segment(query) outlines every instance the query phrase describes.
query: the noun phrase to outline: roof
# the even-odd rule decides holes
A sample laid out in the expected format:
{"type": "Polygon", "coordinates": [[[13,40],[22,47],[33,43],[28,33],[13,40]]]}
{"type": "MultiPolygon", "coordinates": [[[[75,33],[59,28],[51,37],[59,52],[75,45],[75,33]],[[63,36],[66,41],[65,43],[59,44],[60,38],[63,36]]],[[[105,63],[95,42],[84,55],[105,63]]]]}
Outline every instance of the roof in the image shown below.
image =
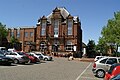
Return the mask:
{"type": "MultiPolygon", "coordinates": [[[[67,18],[70,14],[66,9],[65,7],[57,7],[46,17],[48,22],[51,23],[51,19],[54,12],[55,11],[60,11],[61,15],[64,19],[63,23],[66,23],[66,20],[67,18]]],[[[78,16],[73,16],[74,23],[78,23],[79,21],[79,20],[78,16]]],[[[37,24],[38,26],[40,23],[40,19],[37,24]]]]}
{"type": "MultiPolygon", "coordinates": [[[[66,16],[67,18],[70,13],[63,7],[56,8],[61,11],[60,12],[64,19],[66,19],[66,16]]],[[[50,13],[47,17],[47,19],[50,19],[52,17],[52,13],[54,12],[50,13]]]]}

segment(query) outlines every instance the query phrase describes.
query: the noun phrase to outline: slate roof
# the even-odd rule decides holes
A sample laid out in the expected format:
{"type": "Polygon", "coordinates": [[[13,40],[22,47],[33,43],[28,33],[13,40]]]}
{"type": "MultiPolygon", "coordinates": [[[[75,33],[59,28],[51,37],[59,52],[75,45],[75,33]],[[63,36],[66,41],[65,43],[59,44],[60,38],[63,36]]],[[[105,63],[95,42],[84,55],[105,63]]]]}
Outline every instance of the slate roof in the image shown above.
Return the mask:
{"type": "MultiPolygon", "coordinates": [[[[56,7],[54,10],[56,9],[61,11],[60,12],[65,21],[62,23],[66,23],[66,19],[70,14],[66,9],[65,7],[56,7]]],[[[51,23],[51,19],[53,12],[53,11],[46,17],[48,22],[51,23]]],[[[78,21],[78,16],[73,16],[74,23],[77,23],[78,21]]],[[[37,24],[40,24],[40,22],[39,20],[37,24]]]]}

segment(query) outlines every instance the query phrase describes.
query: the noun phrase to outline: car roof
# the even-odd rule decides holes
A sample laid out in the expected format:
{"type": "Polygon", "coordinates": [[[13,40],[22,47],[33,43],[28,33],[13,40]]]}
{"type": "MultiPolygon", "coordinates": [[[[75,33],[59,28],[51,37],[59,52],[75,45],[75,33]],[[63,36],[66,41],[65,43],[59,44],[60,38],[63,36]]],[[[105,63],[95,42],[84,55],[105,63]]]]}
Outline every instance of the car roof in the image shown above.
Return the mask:
{"type": "Polygon", "coordinates": [[[119,58],[120,60],[120,57],[111,57],[107,56],[109,57],[104,57],[98,60],[97,62],[98,62],[104,59],[109,58],[107,59],[112,58],[117,58],[118,59],[119,58]]]}

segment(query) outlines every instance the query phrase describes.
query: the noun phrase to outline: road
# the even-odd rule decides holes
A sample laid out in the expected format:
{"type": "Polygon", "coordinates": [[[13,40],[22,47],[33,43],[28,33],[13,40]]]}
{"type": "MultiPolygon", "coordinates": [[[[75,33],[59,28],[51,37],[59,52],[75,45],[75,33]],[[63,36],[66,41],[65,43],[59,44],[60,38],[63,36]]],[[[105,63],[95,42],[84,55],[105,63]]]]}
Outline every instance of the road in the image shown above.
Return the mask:
{"type": "Polygon", "coordinates": [[[36,64],[28,64],[24,65],[20,64],[11,66],[2,66],[1,64],[0,69],[0,80],[102,80],[104,79],[97,78],[94,76],[91,70],[92,68],[92,64],[94,64],[90,62],[74,61],[68,61],[67,58],[54,58],[54,61],[45,61],[39,64],[40,63],[36,64]]]}

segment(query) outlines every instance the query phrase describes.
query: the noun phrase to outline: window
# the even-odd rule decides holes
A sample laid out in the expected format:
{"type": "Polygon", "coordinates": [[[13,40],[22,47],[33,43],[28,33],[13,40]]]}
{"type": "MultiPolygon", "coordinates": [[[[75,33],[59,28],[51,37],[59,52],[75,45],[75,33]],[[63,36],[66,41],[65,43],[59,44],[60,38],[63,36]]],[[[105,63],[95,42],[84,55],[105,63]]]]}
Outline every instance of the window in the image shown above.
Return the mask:
{"type": "Polygon", "coordinates": [[[73,51],[73,46],[71,41],[67,41],[66,47],[66,51],[73,51]]]}
{"type": "Polygon", "coordinates": [[[34,36],[33,35],[33,32],[30,32],[30,37],[34,36]]]}
{"type": "Polygon", "coordinates": [[[109,58],[107,58],[102,60],[99,62],[105,64],[107,59],[109,58]]]}
{"type": "Polygon", "coordinates": [[[14,36],[14,32],[11,32],[10,35],[11,37],[14,36]]]}
{"type": "Polygon", "coordinates": [[[42,22],[42,26],[41,33],[42,36],[46,34],[46,22],[42,22]]]}
{"type": "Polygon", "coordinates": [[[108,60],[106,64],[112,64],[117,63],[117,59],[115,58],[112,58],[108,59],[108,60]]]}
{"type": "Polygon", "coordinates": [[[69,20],[68,18],[68,35],[72,35],[72,29],[73,23],[71,19],[69,20]]]}
{"type": "Polygon", "coordinates": [[[120,64],[120,59],[118,59],[118,60],[120,64]]]}
{"type": "Polygon", "coordinates": [[[17,38],[21,37],[20,36],[20,30],[17,30],[17,38]]]}
{"type": "Polygon", "coordinates": [[[25,32],[25,37],[28,37],[28,32],[25,32]]]}
{"type": "Polygon", "coordinates": [[[54,37],[58,37],[59,31],[59,20],[56,19],[54,22],[54,37]]]}
{"type": "Polygon", "coordinates": [[[15,36],[14,35],[14,29],[11,29],[10,34],[11,37],[15,36]]]}

